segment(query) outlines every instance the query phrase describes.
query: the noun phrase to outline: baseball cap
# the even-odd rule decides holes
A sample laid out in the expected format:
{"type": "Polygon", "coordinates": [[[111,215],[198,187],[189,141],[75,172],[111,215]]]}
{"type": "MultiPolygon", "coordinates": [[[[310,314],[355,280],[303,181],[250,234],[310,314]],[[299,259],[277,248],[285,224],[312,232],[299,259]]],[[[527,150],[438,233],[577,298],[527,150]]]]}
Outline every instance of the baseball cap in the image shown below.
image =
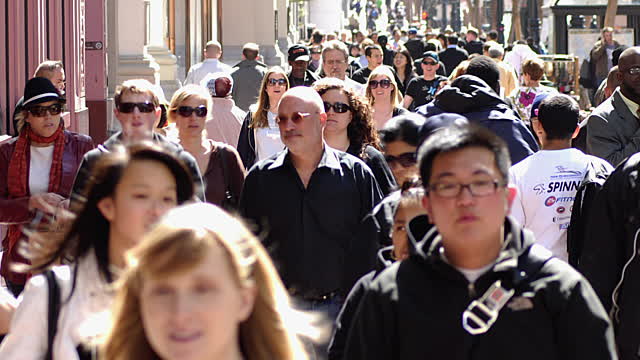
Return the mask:
{"type": "Polygon", "coordinates": [[[437,53],[433,51],[428,51],[423,54],[423,60],[426,58],[431,58],[435,60],[437,62],[439,62],[439,57],[437,53]]]}
{"type": "Polygon", "coordinates": [[[408,30],[408,34],[417,34],[418,32],[416,28],[411,28],[408,30]]]}
{"type": "Polygon", "coordinates": [[[292,45],[288,50],[288,61],[309,61],[310,59],[309,53],[310,54],[309,50],[306,46],[300,45],[292,45]]]}
{"type": "Polygon", "coordinates": [[[201,85],[208,89],[211,96],[214,97],[223,98],[230,94],[232,90],[233,86],[233,78],[229,74],[222,72],[217,73],[209,74],[201,81],[201,85]]]}

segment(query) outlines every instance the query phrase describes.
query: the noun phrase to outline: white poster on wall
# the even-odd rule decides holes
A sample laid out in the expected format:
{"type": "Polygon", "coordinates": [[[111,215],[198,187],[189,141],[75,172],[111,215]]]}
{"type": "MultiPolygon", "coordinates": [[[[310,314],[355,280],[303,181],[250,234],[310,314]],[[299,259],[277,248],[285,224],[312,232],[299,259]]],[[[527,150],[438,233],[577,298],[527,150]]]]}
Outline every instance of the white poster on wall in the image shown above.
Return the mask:
{"type": "MultiPolygon", "coordinates": [[[[568,29],[568,53],[579,57],[581,64],[584,59],[588,57],[591,50],[594,46],[600,36],[601,31],[597,29],[568,29]]],[[[634,44],[634,29],[628,28],[620,29],[615,30],[613,38],[622,45],[633,46],[634,44]]]]}

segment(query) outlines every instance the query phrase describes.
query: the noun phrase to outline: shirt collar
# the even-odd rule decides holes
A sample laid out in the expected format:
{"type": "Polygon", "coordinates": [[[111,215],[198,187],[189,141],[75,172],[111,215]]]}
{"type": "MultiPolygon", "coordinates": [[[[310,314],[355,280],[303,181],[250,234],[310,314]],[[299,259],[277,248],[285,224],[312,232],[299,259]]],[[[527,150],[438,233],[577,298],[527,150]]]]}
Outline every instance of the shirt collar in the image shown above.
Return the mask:
{"type": "MultiPolygon", "coordinates": [[[[325,143],[323,143],[323,153],[317,168],[326,167],[338,170],[342,170],[338,157],[337,150],[330,147],[325,143]]],[[[272,163],[267,169],[272,170],[278,168],[284,165],[285,161],[290,162],[289,152],[287,148],[279,153],[272,163]]]]}
{"type": "Polygon", "coordinates": [[[447,48],[456,48],[457,46],[457,44],[451,44],[453,45],[448,45],[447,48]]]}
{"type": "Polygon", "coordinates": [[[634,116],[639,117],[640,117],[640,113],[639,115],[638,112],[640,105],[628,98],[621,92],[623,91],[619,91],[619,93],[622,99],[629,109],[634,116]]]}

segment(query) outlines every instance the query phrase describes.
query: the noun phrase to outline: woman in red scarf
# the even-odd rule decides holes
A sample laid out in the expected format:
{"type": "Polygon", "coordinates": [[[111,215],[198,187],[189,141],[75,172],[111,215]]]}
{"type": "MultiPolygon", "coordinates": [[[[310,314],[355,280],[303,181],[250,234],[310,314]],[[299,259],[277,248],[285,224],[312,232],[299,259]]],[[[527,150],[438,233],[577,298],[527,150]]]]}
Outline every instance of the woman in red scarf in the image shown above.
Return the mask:
{"type": "Polygon", "coordinates": [[[41,212],[45,217],[54,216],[58,209],[67,207],[69,194],[79,165],[85,153],[94,147],[91,137],[64,130],[64,124],[60,116],[65,101],[47,78],[37,77],[27,81],[24,93],[24,107],[22,113],[18,115],[18,128],[19,136],[0,144],[0,224],[9,225],[8,233],[2,241],[3,255],[0,271],[12,293],[17,297],[24,287],[28,274],[14,272],[11,263],[28,263],[19,253],[19,242],[26,238],[22,233],[22,227],[34,219],[36,213],[41,212]]]}

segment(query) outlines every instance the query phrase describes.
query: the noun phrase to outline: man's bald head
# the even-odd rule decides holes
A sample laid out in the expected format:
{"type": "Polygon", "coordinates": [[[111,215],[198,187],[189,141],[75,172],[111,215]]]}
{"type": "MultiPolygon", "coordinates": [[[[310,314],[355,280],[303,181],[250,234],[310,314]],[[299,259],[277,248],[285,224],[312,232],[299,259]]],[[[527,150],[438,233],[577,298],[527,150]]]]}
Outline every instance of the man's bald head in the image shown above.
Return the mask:
{"type": "Polygon", "coordinates": [[[640,49],[639,45],[634,47],[631,47],[623,51],[619,59],[618,65],[621,71],[624,71],[631,67],[636,66],[640,66],[640,49]]]}
{"type": "Polygon", "coordinates": [[[624,95],[636,103],[640,104],[640,47],[636,46],[637,47],[631,47],[622,52],[619,59],[618,66],[619,71],[617,77],[621,84],[620,85],[621,90],[624,95]]]}
{"type": "Polygon", "coordinates": [[[281,99],[281,104],[286,101],[296,100],[300,103],[306,104],[304,109],[300,109],[301,112],[304,112],[312,110],[316,110],[320,113],[324,113],[324,107],[322,99],[316,91],[309,87],[298,86],[300,87],[294,87],[290,89],[285,92],[281,99]],[[306,106],[310,106],[308,109],[306,106]]]}

